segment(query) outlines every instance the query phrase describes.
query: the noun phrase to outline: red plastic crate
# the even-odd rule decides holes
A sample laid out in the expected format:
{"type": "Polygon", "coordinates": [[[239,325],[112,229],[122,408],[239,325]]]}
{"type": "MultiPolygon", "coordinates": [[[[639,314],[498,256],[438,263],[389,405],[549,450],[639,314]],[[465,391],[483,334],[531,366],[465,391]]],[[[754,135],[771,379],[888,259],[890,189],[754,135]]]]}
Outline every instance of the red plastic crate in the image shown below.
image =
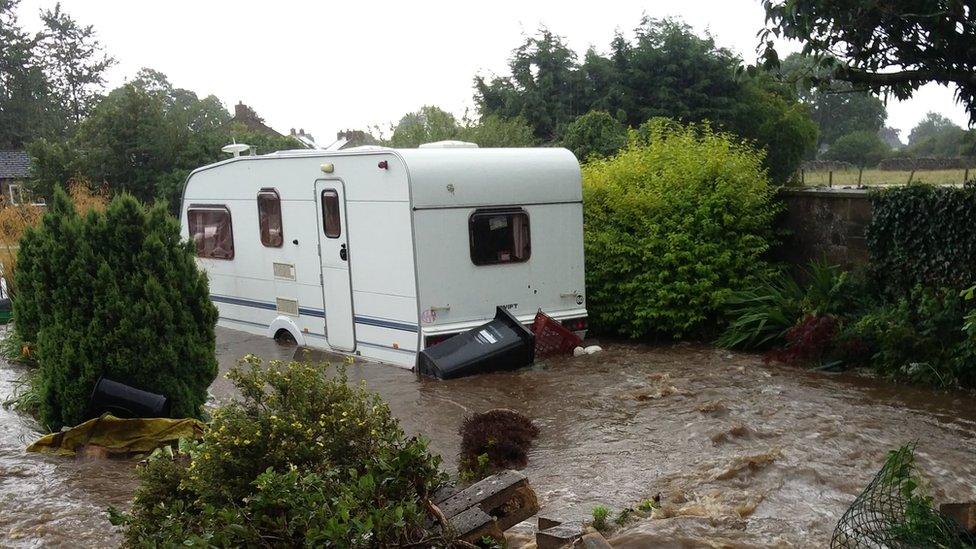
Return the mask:
{"type": "Polygon", "coordinates": [[[532,328],[535,338],[535,358],[538,360],[561,354],[571,354],[576,347],[581,345],[582,341],[580,337],[540,310],[535,317],[532,328]]]}

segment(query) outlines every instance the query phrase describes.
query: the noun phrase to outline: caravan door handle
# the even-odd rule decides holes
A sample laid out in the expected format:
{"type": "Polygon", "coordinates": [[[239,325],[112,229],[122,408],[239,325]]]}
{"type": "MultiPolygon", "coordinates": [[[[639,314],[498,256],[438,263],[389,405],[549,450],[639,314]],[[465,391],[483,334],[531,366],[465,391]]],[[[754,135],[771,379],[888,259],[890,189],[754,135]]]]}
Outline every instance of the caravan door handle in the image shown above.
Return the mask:
{"type": "Polygon", "coordinates": [[[342,244],[340,247],[339,256],[341,260],[346,261],[347,261],[348,257],[348,253],[347,249],[346,244],[342,244]]]}

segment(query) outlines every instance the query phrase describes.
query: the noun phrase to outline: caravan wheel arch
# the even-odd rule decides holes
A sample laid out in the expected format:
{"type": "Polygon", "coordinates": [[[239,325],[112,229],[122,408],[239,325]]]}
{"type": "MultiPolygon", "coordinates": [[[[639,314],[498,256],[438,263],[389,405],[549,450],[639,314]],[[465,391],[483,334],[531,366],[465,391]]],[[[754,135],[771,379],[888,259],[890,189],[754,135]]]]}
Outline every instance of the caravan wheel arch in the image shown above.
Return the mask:
{"type": "Polygon", "coordinates": [[[275,339],[282,330],[288,332],[299,346],[305,346],[306,344],[305,338],[303,334],[298,328],[296,324],[290,318],[283,316],[278,316],[270,325],[267,333],[268,337],[275,339]]]}

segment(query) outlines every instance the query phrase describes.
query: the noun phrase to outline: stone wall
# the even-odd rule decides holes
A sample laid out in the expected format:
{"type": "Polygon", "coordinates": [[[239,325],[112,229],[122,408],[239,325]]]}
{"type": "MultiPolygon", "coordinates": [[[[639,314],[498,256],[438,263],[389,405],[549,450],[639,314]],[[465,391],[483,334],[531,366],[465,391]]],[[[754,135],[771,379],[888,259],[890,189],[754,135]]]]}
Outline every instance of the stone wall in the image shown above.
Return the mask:
{"type": "Polygon", "coordinates": [[[784,189],[779,194],[785,205],[785,210],[779,220],[780,227],[788,231],[782,247],[776,254],[777,258],[794,266],[804,266],[812,260],[826,257],[830,263],[849,268],[866,264],[869,258],[865,235],[865,231],[872,217],[872,208],[868,191],[863,189],[784,189]]]}

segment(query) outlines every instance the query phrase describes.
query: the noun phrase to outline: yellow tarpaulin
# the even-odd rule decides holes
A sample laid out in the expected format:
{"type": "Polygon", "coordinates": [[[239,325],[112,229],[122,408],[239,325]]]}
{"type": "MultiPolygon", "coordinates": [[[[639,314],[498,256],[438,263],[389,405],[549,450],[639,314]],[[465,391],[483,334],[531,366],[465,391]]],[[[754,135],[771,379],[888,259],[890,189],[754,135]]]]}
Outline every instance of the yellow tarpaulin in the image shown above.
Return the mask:
{"type": "Polygon", "coordinates": [[[67,456],[73,456],[79,448],[88,445],[103,447],[111,454],[129,454],[148,453],[164,445],[177,442],[180,438],[201,439],[206,425],[195,419],[172,419],[160,418],[138,419],[122,419],[106,414],[98,418],[89,420],[66,431],[46,435],[27,447],[28,452],[50,453],[67,456]]]}

